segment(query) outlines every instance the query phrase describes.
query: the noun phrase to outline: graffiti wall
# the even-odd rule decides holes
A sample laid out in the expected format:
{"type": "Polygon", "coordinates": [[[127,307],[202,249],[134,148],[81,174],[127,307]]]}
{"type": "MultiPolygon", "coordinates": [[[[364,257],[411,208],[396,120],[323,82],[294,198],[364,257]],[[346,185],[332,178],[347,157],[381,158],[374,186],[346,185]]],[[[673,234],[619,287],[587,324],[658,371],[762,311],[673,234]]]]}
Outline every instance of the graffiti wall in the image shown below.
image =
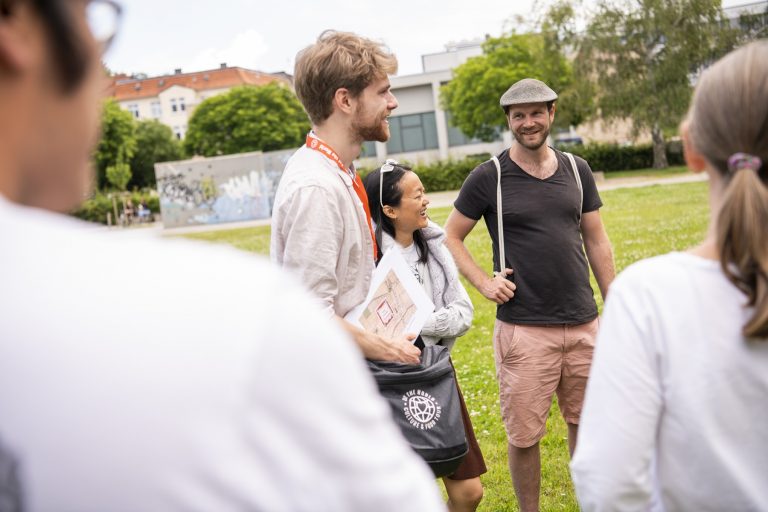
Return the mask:
{"type": "Polygon", "coordinates": [[[155,169],[163,223],[165,228],[234,222],[270,218],[275,191],[285,164],[295,149],[266,153],[256,152],[155,164],[155,169]]]}

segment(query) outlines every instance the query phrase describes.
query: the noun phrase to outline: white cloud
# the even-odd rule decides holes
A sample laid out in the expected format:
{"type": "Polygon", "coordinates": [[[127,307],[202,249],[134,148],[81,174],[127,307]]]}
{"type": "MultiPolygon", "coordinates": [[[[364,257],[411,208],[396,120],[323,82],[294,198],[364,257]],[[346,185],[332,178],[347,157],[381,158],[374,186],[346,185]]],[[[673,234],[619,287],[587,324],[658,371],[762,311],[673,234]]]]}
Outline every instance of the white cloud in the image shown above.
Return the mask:
{"type": "Polygon", "coordinates": [[[223,46],[218,48],[208,47],[185,62],[184,71],[194,71],[217,68],[222,63],[226,63],[231,66],[239,66],[254,69],[258,69],[260,62],[269,49],[264,37],[255,30],[251,29],[238,34],[223,46]]]}

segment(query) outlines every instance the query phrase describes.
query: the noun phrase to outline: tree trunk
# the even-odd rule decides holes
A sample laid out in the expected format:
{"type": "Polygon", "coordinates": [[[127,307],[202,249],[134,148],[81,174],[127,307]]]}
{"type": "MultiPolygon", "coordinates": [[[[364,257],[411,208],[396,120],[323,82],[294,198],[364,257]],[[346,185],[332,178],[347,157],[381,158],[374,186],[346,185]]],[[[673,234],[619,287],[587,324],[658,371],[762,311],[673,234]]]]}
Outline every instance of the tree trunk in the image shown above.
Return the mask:
{"type": "Polygon", "coordinates": [[[663,169],[668,167],[668,163],[666,155],[666,146],[664,138],[658,123],[654,123],[652,129],[653,151],[653,168],[658,169],[663,169]]]}

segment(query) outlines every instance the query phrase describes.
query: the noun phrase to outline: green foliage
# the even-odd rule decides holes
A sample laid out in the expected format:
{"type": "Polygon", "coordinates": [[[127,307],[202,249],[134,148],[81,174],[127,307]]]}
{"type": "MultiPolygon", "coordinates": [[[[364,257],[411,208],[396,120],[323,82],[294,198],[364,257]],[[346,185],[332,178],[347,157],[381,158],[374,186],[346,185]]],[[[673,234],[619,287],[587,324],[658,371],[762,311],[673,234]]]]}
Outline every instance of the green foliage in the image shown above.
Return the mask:
{"type": "Polygon", "coordinates": [[[483,55],[470,58],[466,62],[454,69],[453,78],[441,88],[441,100],[444,108],[451,112],[453,124],[464,132],[467,136],[489,141],[496,139],[499,131],[507,128],[505,117],[499,105],[499,99],[514,82],[524,78],[534,76],[533,56],[530,39],[520,34],[503,37],[487,39],[483,44],[483,55]]]}
{"type": "Polygon", "coordinates": [[[635,132],[651,130],[656,150],[653,167],[665,167],[663,147],[665,130],[674,129],[680,122],[687,109],[692,91],[691,78],[704,66],[729,50],[735,42],[735,33],[724,17],[719,0],[626,0],[618,2],[600,2],[585,32],[579,39],[576,66],[580,76],[591,77],[598,92],[596,114],[605,119],[630,119],[635,132]]]}
{"type": "Polygon", "coordinates": [[[242,86],[233,88],[229,92],[206,99],[195,110],[190,119],[184,145],[187,154],[192,155],[212,156],[253,151],[271,151],[291,148],[301,145],[310,127],[308,118],[294,93],[286,86],[274,82],[263,86],[242,86]]]}
{"type": "Polygon", "coordinates": [[[156,187],[156,182],[154,167],[154,163],[178,160],[183,157],[182,147],[170,128],[156,120],[144,120],[137,123],[136,134],[137,150],[130,162],[131,171],[133,175],[129,185],[133,188],[156,187]]]}
{"type": "MultiPolygon", "coordinates": [[[[648,168],[653,166],[654,160],[653,146],[649,144],[633,146],[620,146],[613,144],[591,144],[586,146],[564,147],[559,149],[571,152],[585,159],[594,171],[600,171],[609,172],[648,168]]],[[[666,152],[668,162],[672,165],[684,165],[682,152],[672,151],[668,148],[666,152]]]]}
{"type": "Polygon", "coordinates": [[[124,162],[121,157],[115,164],[106,167],[106,173],[107,181],[117,189],[117,190],[124,191],[132,175],[130,165],[124,162]]]}
{"type": "MultiPolygon", "coordinates": [[[[639,259],[677,250],[684,250],[702,241],[706,232],[708,214],[707,185],[703,183],[684,184],[612,190],[601,194],[604,204],[601,214],[613,246],[618,271],[639,259]]],[[[495,317],[495,305],[484,298],[462,278],[475,307],[473,326],[467,334],[459,339],[451,354],[470,416],[489,471],[481,477],[485,490],[478,512],[514,512],[518,510],[508,470],[506,436],[500,414],[491,340],[495,317]]],[[[541,511],[561,510],[578,512],[578,507],[568,470],[567,429],[554,400],[547,422],[547,435],[541,440],[541,511]]],[[[267,256],[269,248],[270,226],[185,235],[190,238],[228,244],[267,256]]],[[[466,243],[479,265],[486,269],[491,269],[492,249],[487,232],[481,223],[467,236],[466,243]]],[[[430,209],[430,216],[442,226],[450,208],[430,209]]],[[[593,291],[598,289],[592,277],[593,291]]],[[[598,305],[603,303],[597,296],[598,305]]]]}
{"type": "Polygon", "coordinates": [[[107,168],[115,165],[119,162],[130,162],[136,151],[136,124],[131,113],[122,109],[114,99],[109,99],[104,102],[102,113],[101,138],[95,152],[94,157],[97,173],[97,180],[98,188],[102,189],[108,184],[107,173],[107,168]]]}
{"type": "MultiPolygon", "coordinates": [[[[115,195],[118,209],[118,214],[122,209],[122,199],[124,196],[119,194],[105,193],[97,191],[90,198],[85,201],[74,211],[70,214],[85,221],[107,224],[107,213],[111,213],[113,225],[115,222],[112,196],[115,195]]],[[[144,189],[146,190],[134,191],[125,195],[126,200],[129,196],[135,206],[144,202],[153,213],[160,213],[159,199],[153,190],[144,189]]]]}
{"type": "MultiPolygon", "coordinates": [[[[478,155],[471,155],[461,159],[450,159],[438,161],[430,164],[414,164],[407,162],[401,162],[402,164],[411,168],[417,173],[425,189],[429,192],[434,192],[459,189],[470,172],[481,163],[491,158],[491,154],[482,154],[478,155]]],[[[373,170],[371,169],[357,169],[363,179],[373,170]]]]}
{"type": "Polygon", "coordinates": [[[584,112],[589,109],[591,95],[573,86],[571,64],[564,58],[562,50],[563,41],[554,27],[547,24],[541,34],[513,34],[496,38],[489,38],[483,44],[483,55],[470,58],[463,64],[454,69],[453,78],[441,88],[441,100],[443,107],[451,113],[452,123],[468,136],[487,141],[496,140],[500,131],[507,129],[507,122],[499,103],[500,97],[514,83],[524,78],[536,78],[542,80],[561,95],[563,101],[559,102],[555,122],[559,127],[579,124],[584,119],[584,112]]]}

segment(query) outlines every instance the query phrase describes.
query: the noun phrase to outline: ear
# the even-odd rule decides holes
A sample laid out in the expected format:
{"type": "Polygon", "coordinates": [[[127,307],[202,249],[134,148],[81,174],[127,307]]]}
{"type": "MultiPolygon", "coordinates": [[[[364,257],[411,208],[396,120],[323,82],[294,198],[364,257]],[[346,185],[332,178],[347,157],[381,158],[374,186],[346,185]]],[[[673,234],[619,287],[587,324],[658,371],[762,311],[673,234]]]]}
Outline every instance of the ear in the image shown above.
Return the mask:
{"type": "Polygon", "coordinates": [[[684,158],[687,166],[692,172],[697,173],[704,171],[707,165],[705,158],[695,149],[690,136],[689,123],[686,119],[680,124],[680,129],[683,146],[684,158]]]}
{"type": "Polygon", "coordinates": [[[392,206],[388,205],[384,206],[382,210],[384,214],[385,215],[389,218],[393,220],[396,220],[397,216],[397,212],[395,210],[392,206]]]}
{"type": "Polygon", "coordinates": [[[13,72],[17,72],[26,66],[31,56],[29,38],[33,13],[27,2],[16,2],[10,1],[1,3],[0,8],[0,69],[13,72]]]}
{"type": "Polygon", "coordinates": [[[347,88],[340,88],[335,91],[333,101],[334,109],[346,114],[351,114],[354,110],[354,99],[347,88]]]}
{"type": "Polygon", "coordinates": [[[549,112],[550,123],[552,123],[554,121],[556,109],[557,107],[557,102],[553,103],[551,110],[549,112]]]}

